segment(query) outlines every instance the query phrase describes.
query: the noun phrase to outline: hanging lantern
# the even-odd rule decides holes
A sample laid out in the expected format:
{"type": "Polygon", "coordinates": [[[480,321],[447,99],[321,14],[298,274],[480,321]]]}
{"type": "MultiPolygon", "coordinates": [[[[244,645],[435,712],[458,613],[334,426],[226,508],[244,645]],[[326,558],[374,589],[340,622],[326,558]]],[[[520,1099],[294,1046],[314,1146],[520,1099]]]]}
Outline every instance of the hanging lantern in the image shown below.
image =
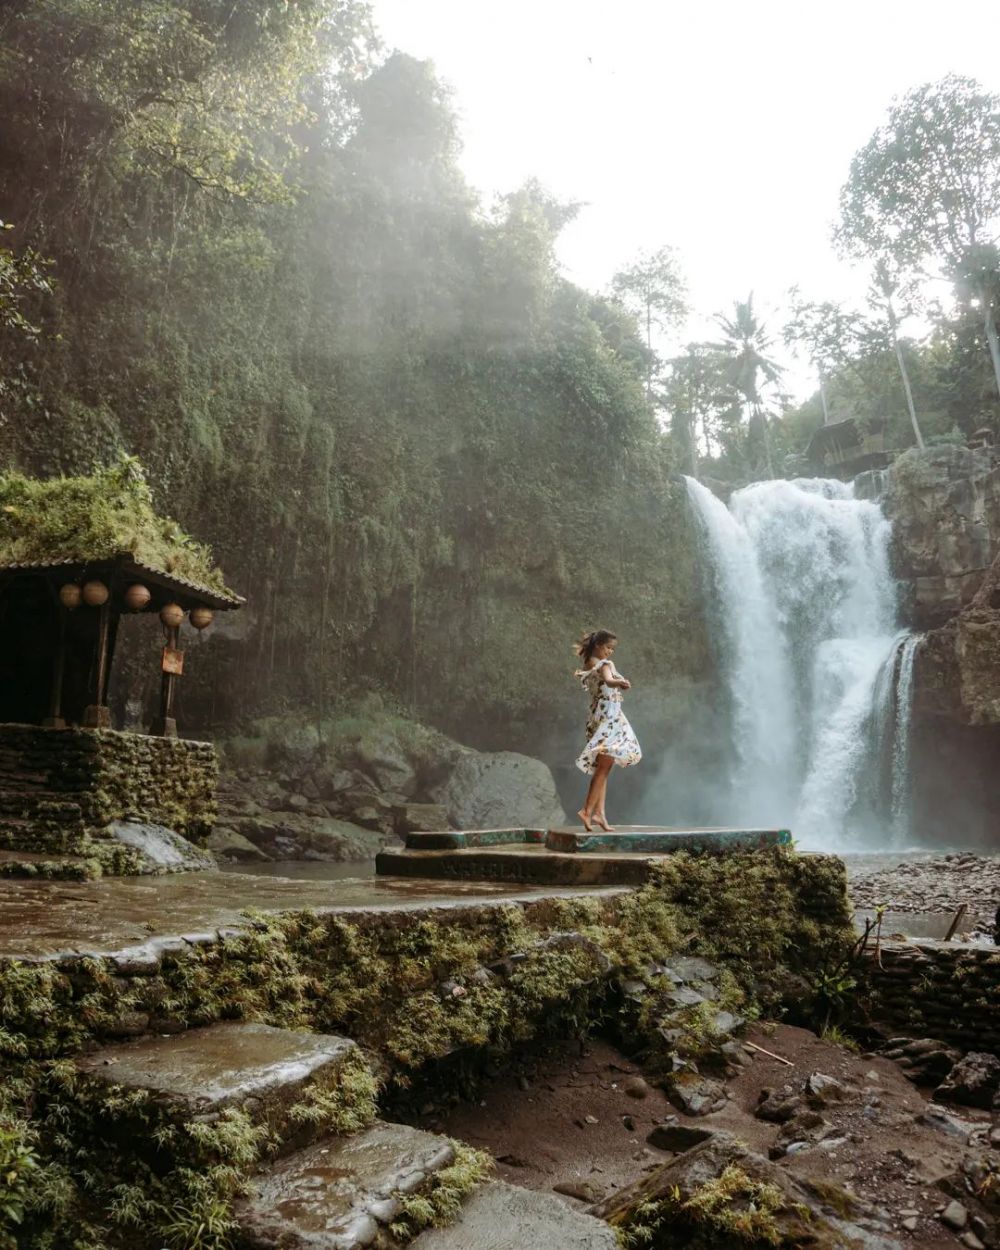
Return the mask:
{"type": "Polygon", "coordinates": [[[199,630],[206,628],[211,623],[214,618],[214,614],[212,610],[206,607],[200,606],[192,609],[189,615],[190,622],[193,627],[199,630]]]}
{"type": "Polygon", "coordinates": [[[109,597],[108,587],[102,582],[97,579],[84,583],[82,590],[83,601],[90,606],[101,606],[106,603],[109,597]]]}
{"type": "Polygon", "coordinates": [[[183,610],[177,603],[169,603],[160,610],[159,616],[163,624],[168,627],[178,627],[183,620],[184,616],[183,610]]]}
{"type": "Polygon", "coordinates": [[[151,593],[147,587],[140,583],[134,583],[127,588],[124,595],[124,601],[129,610],[133,612],[138,612],[144,609],[151,599],[151,593]]]}
{"type": "Polygon", "coordinates": [[[66,583],[59,589],[59,599],[63,606],[68,609],[75,609],[80,605],[82,598],[82,594],[80,586],[75,583],[66,583]]]}

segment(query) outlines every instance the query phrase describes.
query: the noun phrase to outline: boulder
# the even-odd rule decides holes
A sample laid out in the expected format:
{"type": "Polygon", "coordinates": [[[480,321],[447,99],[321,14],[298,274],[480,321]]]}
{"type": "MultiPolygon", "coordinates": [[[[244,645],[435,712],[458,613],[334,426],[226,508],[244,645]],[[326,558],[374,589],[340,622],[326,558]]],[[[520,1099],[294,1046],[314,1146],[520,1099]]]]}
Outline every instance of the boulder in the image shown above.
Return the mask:
{"type": "Polygon", "coordinates": [[[970,1052],[953,1067],[949,1075],[935,1091],[935,1098],[967,1106],[989,1109],[1000,1105],[1000,1060],[994,1054],[979,1052],[970,1052]]]}
{"type": "Polygon", "coordinates": [[[440,831],[449,829],[447,810],[443,804],[404,803],[393,806],[393,828],[397,836],[404,837],[409,833],[420,831],[440,831]]]}
{"type": "Polygon", "coordinates": [[[633,1231],[659,1250],[684,1250],[691,1245],[729,1247],[746,1245],[809,1246],[817,1250],[833,1250],[855,1242],[871,1250],[895,1250],[899,1244],[857,1224],[857,1205],[849,1195],[828,1183],[815,1189],[754,1152],[729,1133],[720,1131],[698,1146],[659,1167],[591,1209],[592,1213],[607,1221],[622,1234],[633,1231]]]}
{"type": "Polygon", "coordinates": [[[216,826],[206,841],[205,846],[217,859],[224,862],[243,861],[269,862],[272,857],[239,832],[226,826],[216,826]]]}
{"type": "Polygon", "coordinates": [[[432,797],[445,807],[450,824],[458,829],[522,828],[547,828],[564,824],[566,820],[551,771],[542,761],[513,752],[468,753],[460,757],[445,781],[434,790],[432,797]]]}

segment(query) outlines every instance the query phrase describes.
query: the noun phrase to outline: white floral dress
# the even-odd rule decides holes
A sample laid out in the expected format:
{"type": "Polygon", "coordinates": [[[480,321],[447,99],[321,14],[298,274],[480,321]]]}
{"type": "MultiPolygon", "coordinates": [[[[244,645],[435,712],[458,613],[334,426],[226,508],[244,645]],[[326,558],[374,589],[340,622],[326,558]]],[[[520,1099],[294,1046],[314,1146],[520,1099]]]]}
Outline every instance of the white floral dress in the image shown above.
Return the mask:
{"type": "Polygon", "coordinates": [[[643,756],[634,732],[622,709],[622,689],[606,685],[600,673],[606,664],[611,667],[612,676],[620,677],[611,661],[602,661],[589,670],[578,670],[575,674],[591,697],[590,709],[586,730],[588,741],[576,764],[584,773],[592,774],[595,770],[597,757],[602,754],[610,755],[618,765],[625,767],[638,764],[643,756]]]}

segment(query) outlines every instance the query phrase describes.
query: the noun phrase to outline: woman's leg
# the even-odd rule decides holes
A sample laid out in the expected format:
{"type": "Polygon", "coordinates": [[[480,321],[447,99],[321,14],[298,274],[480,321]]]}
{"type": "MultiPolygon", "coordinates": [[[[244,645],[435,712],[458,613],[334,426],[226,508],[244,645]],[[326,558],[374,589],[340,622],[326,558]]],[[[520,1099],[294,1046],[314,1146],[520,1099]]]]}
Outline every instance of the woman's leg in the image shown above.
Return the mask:
{"type": "Polygon", "coordinates": [[[599,768],[602,757],[598,757],[594,771],[591,775],[584,806],[577,812],[587,832],[591,832],[591,818],[597,802],[599,776],[600,772],[599,768]]]}
{"type": "Polygon", "coordinates": [[[598,758],[597,765],[598,770],[595,776],[597,783],[597,792],[595,805],[591,812],[592,817],[607,831],[613,831],[607,823],[605,815],[605,803],[608,779],[614,766],[614,759],[609,755],[603,755],[598,758]]]}

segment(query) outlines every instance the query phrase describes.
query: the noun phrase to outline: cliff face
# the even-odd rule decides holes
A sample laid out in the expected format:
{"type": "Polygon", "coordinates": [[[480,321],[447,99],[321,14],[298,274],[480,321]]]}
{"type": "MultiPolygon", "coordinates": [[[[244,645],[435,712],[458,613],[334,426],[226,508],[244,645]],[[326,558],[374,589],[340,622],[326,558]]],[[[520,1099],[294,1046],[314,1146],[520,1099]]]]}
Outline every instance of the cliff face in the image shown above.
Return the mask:
{"type": "Polygon", "coordinates": [[[926,633],[915,659],[912,747],[914,834],[934,844],[996,843],[994,812],[1000,804],[1000,466],[990,451],[947,447],[908,452],[891,467],[883,507],[892,521],[895,570],[904,587],[904,614],[909,624],[926,633]]]}
{"type": "Polygon", "coordinates": [[[1000,547],[1000,468],[991,451],[949,446],[907,452],[890,467],[883,506],[893,525],[895,570],[905,586],[906,612],[916,628],[926,630],[942,626],[972,601],[1000,547]]]}

